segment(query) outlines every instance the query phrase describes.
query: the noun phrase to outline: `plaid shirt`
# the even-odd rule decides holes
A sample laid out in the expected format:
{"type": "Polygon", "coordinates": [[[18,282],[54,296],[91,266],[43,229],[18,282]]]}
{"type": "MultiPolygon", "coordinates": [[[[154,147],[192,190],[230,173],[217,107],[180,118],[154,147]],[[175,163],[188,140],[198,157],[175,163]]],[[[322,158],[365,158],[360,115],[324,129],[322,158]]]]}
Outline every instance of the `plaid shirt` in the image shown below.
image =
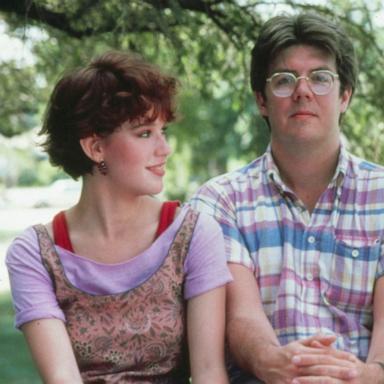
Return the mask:
{"type": "Polygon", "coordinates": [[[253,271],[260,288],[264,309],[281,343],[285,344],[295,340],[307,337],[319,332],[337,335],[336,347],[351,352],[363,360],[367,358],[373,321],[372,310],[372,300],[375,281],[384,274],[383,240],[384,230],[384,168],[355,157],[341,147],[338,165],[334,177],[320,198],[311,215],[303,204],[282,181],[269,147],[265,154],[241,169],[215,178],[203,185],[191,201],[192,206],[213,216],[221,224],[225,237],[227,261],[245,265],[253,271]]]}

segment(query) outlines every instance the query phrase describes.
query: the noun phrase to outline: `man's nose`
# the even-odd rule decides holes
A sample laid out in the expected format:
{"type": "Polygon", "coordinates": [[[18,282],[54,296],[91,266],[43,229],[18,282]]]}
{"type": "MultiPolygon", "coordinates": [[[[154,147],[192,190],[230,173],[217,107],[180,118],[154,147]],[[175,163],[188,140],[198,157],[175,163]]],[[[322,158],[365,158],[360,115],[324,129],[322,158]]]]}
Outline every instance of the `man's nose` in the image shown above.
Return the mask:
{"type": "Polygon", "coordinates": [[[301,97],[312,97],[313,95],[313,91],[312,91],[309,83],[309,79],[308,77],[303,75],[298,77],[297,78],[293,95],[294,98],[301,97]]]}

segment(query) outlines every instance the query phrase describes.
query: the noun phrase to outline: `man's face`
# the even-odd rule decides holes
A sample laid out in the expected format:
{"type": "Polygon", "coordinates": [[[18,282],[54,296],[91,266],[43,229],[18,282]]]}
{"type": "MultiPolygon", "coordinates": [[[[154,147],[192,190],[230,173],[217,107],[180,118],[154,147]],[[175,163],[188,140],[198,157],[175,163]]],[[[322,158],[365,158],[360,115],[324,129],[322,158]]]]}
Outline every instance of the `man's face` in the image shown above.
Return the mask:
{"type": "MultiPolygon", "coordinates": [[[[271,138],[272,148],[279,145],[285,148],[289,146],[293,149],[298,146],[314,144],[319,145],[329,145],[333,147],[339,144],[339,117],[347,108],[352,93],[349,89],[340,94],[340,82],[336,77],[332,88],[327,95],[317,95],[313,93],[306,79],[300,79],[296,84],[293,94],[287,97],[278,97],[272,93],[270,83],[266,83],[265,98],[260,92],[255,95],[261,114],[268,118],[271,130],[271,138]]],[[[268,77],[277,72],[290,72],[297,76],[307,76],[313,71],[323,69],[336,73],[336,67],[335,58],[324,51],[315,47],[304,45],[296,45],[283,50],[270,65],[268,77]]]]}

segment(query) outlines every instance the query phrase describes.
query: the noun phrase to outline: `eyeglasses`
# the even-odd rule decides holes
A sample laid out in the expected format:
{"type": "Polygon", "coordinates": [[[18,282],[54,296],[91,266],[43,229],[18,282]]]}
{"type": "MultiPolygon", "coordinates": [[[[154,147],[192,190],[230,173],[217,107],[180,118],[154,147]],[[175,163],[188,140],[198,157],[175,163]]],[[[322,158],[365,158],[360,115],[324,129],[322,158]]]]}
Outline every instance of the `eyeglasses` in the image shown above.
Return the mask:
{"type": "Polygon", "coordinates": [[[325,95],[329,93],[333,86],[335,79],[339,78],[339,75],[328,70],[315,70],[310,73],[309,76],[297,76],[289,72],[278,72],[274,74],[265,81],[270,84],[272,93],[278,97],[288,97],[292,95],[296,88],[298,81],[302,79],[307,80],[310,88],[313,93],[317,95],[325,95]]]}

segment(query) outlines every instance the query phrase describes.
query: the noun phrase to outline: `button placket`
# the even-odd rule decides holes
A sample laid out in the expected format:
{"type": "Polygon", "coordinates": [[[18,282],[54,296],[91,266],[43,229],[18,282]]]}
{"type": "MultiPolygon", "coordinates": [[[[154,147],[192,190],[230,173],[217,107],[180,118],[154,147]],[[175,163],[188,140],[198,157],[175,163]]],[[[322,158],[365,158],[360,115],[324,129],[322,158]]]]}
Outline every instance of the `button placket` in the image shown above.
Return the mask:
{"type": "Polygon", "coordinates": [[[312,273],[310,272],[309,271],[306,275],[306,279],[309,281],[313,281],[314,277],[312,273]]]}

